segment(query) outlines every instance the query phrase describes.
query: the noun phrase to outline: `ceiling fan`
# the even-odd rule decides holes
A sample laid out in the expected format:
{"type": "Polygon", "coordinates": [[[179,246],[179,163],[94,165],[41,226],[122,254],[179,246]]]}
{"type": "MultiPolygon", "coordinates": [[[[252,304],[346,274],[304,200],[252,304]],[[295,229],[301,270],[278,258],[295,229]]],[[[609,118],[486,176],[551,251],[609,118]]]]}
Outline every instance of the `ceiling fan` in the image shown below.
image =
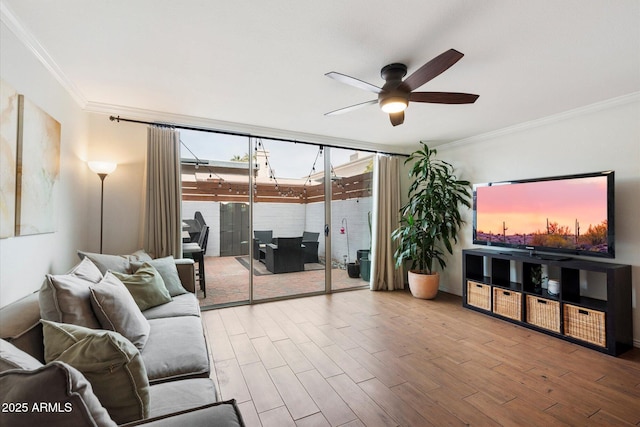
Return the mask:
{"type": "Polygon", "coordinates": [[[410,101],[415,102],[449,104],[467,104],[474,103],[480,95],[452,92],[415,92],[413,91],[439,75],[452,66],[465,55],[454,49],[450,49],[426,63],[403,81],[403,77],[407,74],[407,65],[399,63],[392,63],[382,68],[381,76],[386,82],[381,88],[353,77],[336,72],[328,72],[326,76],[343,83],[378,94],[378,99],[357,104],[326,113],[327,116],[345,113],[372,104],[379,103],[381,109],[389,115],[392,125],[396,126],[404,123],[404,112],[410,101]]]}

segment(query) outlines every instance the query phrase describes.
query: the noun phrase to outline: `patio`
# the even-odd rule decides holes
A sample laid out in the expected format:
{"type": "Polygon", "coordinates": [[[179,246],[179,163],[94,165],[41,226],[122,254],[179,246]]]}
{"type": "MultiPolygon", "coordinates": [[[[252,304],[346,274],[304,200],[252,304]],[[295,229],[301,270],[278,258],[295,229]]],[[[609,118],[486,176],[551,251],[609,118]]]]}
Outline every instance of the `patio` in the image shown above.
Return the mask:
{"type": "MultiPolygon", "coordinates": [[[[203,299],[202,292],[197,293],[202,307],[239,302],[248,300],[249,292],[249,271],[233,256],[224,257],[209,256],[205,258],[205,276],[207,292],[207,297],[203,299]]],[[[293,273],[254,275],[254,300],[269,299],[324,291],[325,270],[312,270],[293,273]]],[[[334,290],[368,287],[368,283],[359,278],[348,278],[347,271],[337,268],[331,269],[332,277],[332,285],[334,290]]]]}

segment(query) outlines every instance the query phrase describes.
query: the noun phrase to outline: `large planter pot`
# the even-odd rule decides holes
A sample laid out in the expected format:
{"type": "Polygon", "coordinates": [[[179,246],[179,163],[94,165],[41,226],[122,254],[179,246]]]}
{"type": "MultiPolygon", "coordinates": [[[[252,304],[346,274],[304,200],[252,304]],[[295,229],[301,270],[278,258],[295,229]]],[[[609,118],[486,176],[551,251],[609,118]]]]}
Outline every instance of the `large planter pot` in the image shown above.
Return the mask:
{"type": "Polygon", "coordinates": [[[347,266],[347,272],[349,277],[352,278],[358,278],[360,275],[360,266],[356,263],[348,263],[347,266]]]}
{"type": "Polygon", "coordinates": [[[420,270],[409,270],[408,275],[409,285],[412,295],[417,298],[424,299],[431,299],[435,298],[438,292],[439,284],[439,273],[429,274],[420,270]]]}
{"type": "Polygon", "coordinates": [[[365,258],[370,259],[370,250],[366,249],[360,249],[362,250],[357,250],[357,259],[359,263],[363,258],[365,258]]]}
{"type": "Polygon", "coordinates": [[[363,280],[369,282],[370,278],[370,274],[371,262],[368,258],[361,258],[360,261],[360,274],[363,280]]]}

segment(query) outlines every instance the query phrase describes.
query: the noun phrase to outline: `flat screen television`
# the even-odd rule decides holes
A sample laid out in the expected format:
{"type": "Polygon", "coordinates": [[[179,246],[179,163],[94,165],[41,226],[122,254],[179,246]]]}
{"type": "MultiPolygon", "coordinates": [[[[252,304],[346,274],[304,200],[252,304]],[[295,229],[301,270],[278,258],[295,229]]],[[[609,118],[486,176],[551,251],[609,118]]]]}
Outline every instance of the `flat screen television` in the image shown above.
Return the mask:
{"type": "Polygon", "coordinates": [[[473,244],[529,250],[533,255],[539,252],[565,254],[555,258],[562,258],[568,255],[582,255],[615,258],[614,237],[614,171],[605,171],[584,174],[477,184],[473,188],[473,244]]]}

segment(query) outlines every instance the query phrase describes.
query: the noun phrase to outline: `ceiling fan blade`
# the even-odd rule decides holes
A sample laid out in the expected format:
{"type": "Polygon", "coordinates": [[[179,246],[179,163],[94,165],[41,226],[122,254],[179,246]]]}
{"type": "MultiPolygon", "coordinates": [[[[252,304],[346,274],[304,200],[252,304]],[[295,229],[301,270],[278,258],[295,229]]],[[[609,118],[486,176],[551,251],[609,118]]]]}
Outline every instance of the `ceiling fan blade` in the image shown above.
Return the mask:
{"type": "Polygon", "coordinates": [[[407,87],[412,91],[418,88],[445,71],[462,58],[465,55],[454,49],[450,49],[429,61],[404,80],[403,85],[407,87]]]}
{"type": "Polygon", "coordinates": [[[329,72],[324,75],[342,83],[346,84],[371,92],[378,94],[383,90],[378,87],[353,77],[336,72],[329,72]]]}
{"type": "Polygon", "coordinates": [[[378,103],[378,100],[372,100],[346,107],[326,113],[325,112],[325,116],[336,115],[346,113],[366,106],[378,103]]]}
{"type": "Polygon", "coordinates": [[[412,92],[409,96],[409,100],[412,102],[435,103],[444,104],[468,104],[473,103],[478,99],[479,95],[465,93],[447,92],[412,92]]]}
{"type": "Polygon", "coordinates": [[[404,121],[404,115],[405,117],[404,111],[399,111],[401,112],[394,113],[390,113],[389,116],[391,122],[393,126],[401,125],[404,121]]]}

